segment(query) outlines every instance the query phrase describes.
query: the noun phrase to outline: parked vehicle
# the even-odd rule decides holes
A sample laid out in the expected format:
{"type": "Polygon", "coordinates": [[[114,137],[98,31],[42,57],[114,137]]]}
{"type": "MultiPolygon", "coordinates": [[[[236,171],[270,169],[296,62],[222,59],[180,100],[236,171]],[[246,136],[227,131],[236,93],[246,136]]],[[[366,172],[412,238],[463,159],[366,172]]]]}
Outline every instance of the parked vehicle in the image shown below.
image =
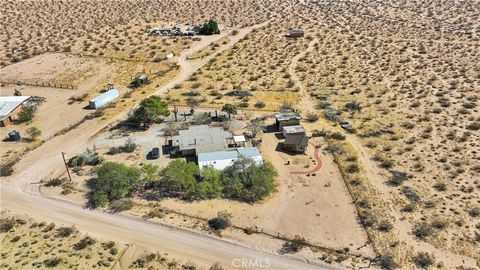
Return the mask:
{"type": "Polygon", "coordinates": [[[154,147],[150,152],[150,158],[153,159],[158,159],[160,155],[160,149],[158,147],[154,147]]]}

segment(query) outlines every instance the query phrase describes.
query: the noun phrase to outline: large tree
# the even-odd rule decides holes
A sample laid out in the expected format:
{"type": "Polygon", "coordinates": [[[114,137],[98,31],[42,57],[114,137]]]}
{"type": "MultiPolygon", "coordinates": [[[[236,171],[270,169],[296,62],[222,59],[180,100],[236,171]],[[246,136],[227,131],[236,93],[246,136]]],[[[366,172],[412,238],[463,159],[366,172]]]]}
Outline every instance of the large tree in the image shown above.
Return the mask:
{"type": "Polygon", "coordinates": [[[227,196],[243,200],[249,202],[254,202],[260,200],[269,194],[275,188],[274,180],[277,175],[275,168],[270,163],[266,162],[258,165],[252,158],[242,157],[235,161],[232,165],[224,170],[222,174],[222,180],[224,184],[224,194],[227,196]]]}
{"type": "Polygon", "coordinates": [[[220,34],[220,33],[217,22],[211,19],[209,21],[204,23],[200,31],[200,33],[205,35],[220,34]]]}
{"type": "Polygon", "coordinates": [[[162,121],[162,117],[165,117],[170,115],[168,108],[168,103],[164,100],[157,96],[151,96],[142,100],[139,105],[133,112],[130,116],[129,120],[138,124],[144,125],[149,125],[153,123],[157,123],[162,121]]]}
{"type": "Polygon", "coordinates": [[[227,104],[229,103],[225,104],[222,108],[222,111],[227,113],[228,115],[229,120],[231,117],[231,115],[236,115],[237,113],[237,109],[235,105],[231,104],[227,104]]]}
{"type": "Polygon", "coordinates": [[[93,184],[92,197],[91,203],[95,207],[105,205],[107,201],[114,201],[123,198],[135,188],[140,188],[144,183],[141,178],[141,172],[139,168],[127,166],[127,165],[111,162],[107,162],[96,169],[97,177],[93,184]]]}
{"type": "Polygon", "coordinates": [[[259,118],[254,118],[256,119],[252,119],[249,124],[245,127],[250,133],[252,137],[253,138],[254,138],[260,133],[263,131],[264,125],[265,124],[263,119],[259,118]]]}

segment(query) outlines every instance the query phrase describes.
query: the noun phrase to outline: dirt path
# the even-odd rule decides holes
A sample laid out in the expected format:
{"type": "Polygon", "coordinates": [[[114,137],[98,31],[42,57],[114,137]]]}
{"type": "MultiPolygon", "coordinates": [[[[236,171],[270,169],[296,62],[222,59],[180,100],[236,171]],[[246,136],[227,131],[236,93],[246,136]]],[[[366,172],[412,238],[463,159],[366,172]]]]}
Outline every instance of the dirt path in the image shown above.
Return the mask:
{"type": "Polygon", "coordinates": [[[305,175],[314,173],[318,172],[321,168],[323,164],[322,161],[319,156],[319,148],[317,148],[315,144],[311,143],[308,144],[315,149],[314,152],[314,158],[316,161],[317,165],[312,169],[308,171],[298,171],[290,172],[290,174],[297,175],[305,175]]]}
{"type": "Polygon", "coordinates": [[[311,99],[309,94],[307,90],[303,84],[300,79],[296,74],[295,70],[298,64],[298,61],[314,49],[314,44],[318,42],[318,39],[315,38],[310,41],[306,50],[292,58],[292,60],[289,66],[288,72],[292,81],[296,84],[294,85],[299,88],[300,101],[297,107],[301,111],[309,109],[313,109],[315,106],[315,102],[311,99]]]}

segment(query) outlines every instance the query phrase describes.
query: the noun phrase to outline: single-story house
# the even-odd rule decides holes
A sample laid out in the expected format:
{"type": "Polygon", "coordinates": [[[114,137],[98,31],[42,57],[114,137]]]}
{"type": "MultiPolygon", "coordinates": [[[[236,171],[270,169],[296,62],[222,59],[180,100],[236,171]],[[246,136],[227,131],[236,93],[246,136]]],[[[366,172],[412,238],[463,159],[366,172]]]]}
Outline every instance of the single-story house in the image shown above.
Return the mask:
{"type": "Polygon", "coordinates": [[[230,132],[226,131],[221,127],[213,127],[206,125],[190,126],[188,130],[180,130],[178,135],[173,137],[170,143],[174,153],[178,153],[184,156],[194,155],[197,156],[201,153],[206,153],[222,151],[228,149],[228,143],[233,139],[233,135],[230,132]]]}
{"type": "Polygon", "coordinates": [[[304,153],[307,149],[308,143],[309,138],[307,137],[305,133],[300,133],[298,134],[289,134],[286,138],[283,144],[283,148],[288,151],[300,153],[304,153]]]}
{"type": "Polygon", "coordinates": [[[250,147],[248,148],[238,148],[233,150],[227,151],[223,151],[207,153],[202,153],[198,155],[198,165],[200,169],[212,167],[218,170],[222,170],[232,165],[234,161],[241,157],[246,157],[251,158],[258,164],[263,164],[263,159],[259,151],[256,147],[250,147]]]}
{"type": "Polygon", "coordinates": [[[0,127],[4,127],[8,125],[15,120],[16,120],[18,115],[21,111],[27,102],[32,96],[0,96],[0,127]]]}
{"type": "Polygon", "coordinates": [[[282,131],[284,126],[294,126],[299,125],[302,118],[301,117],[298,113],[289,112],[286,112],[282,113],[275,113],[274,116],[276,120],[276,126],[278,131],[282,131]]]}
{"type": "Polygon", "coordinates": [[[288,34],[287,37],[294,37],[292,38],[303,37],[304,35],[304,30],[298,29],[290,29],[288,34]]]}
{"type": "Polygon", "coordinates": [[[284,126],[282,129],[284,130],[282,131],[285,138],[290,134],[305,134],[306,131],[305,130],[301,125],[296,125],[292,126],[284,126]]]}
{"type": "Polygon", "coordinates": [[[118,90],[114,89],[110,89],[104,93],[94,98],[89,101],[89,107],[93,109],[97,109],[105,105],[110,102],[119,97],[119,93],[118,90]]]}

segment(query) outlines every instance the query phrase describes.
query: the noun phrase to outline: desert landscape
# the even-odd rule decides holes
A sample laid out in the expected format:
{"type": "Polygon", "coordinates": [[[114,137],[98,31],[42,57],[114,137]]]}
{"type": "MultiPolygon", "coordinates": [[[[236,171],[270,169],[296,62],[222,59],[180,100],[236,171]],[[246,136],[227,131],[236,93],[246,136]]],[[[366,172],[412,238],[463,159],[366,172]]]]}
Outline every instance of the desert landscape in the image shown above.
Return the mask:
{"type": "Polygon", "coordinates": [[[295,0],[121,1],[4,1],[0,9],[4,30],[0,36],[1,151],[1,211],[2,268],[21,269],[47,268],[70,269],[112,268],[179,269],[476,269],[480,268],[480,1],[380,1],[368,0],[322,1],[295,0]],[[125,234],[125,229],[135,221],[138,227],[125,234]],[[77,249],[80,242],[87,243],[86,249],[77,249]]]}

